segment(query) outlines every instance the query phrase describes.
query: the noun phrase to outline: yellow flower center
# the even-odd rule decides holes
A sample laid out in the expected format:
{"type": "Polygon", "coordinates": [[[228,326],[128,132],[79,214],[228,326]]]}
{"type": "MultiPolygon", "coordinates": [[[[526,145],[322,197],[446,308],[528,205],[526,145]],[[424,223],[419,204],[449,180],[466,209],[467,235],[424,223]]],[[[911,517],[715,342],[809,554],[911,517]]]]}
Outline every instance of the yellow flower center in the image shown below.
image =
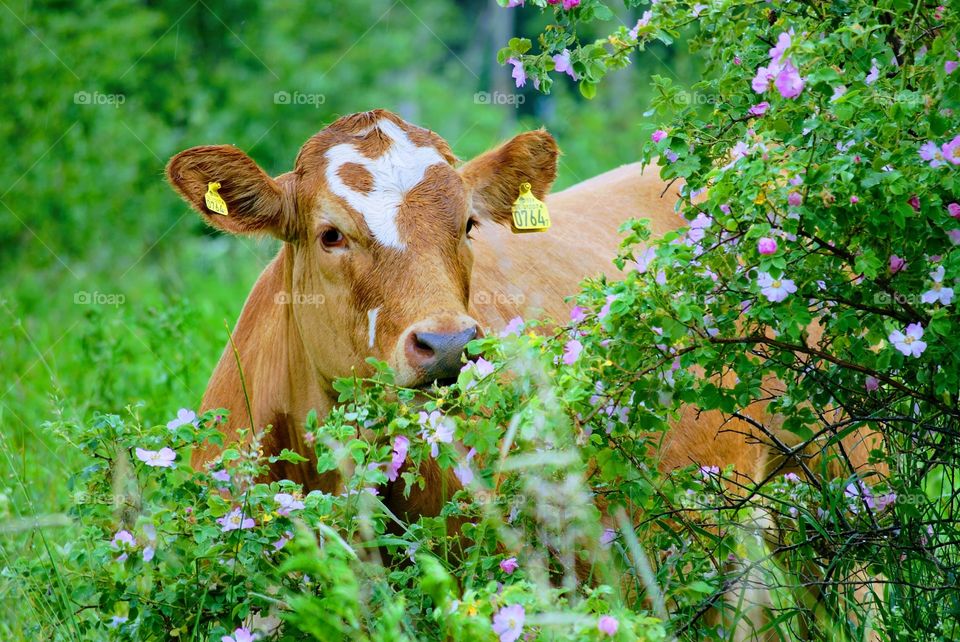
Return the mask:
{"type": "Polygon", "coordinates": [[[776,280],[772,282],[772,287],[775,288],[780,288],[782,284],[783,283],[779,280],[776,280]]]}
{"type": "Polygon", "coordinates": [[[914,338],[913,336],[908,336],[904,339],[904,343],[908,345],[913,343],[915,339],[914,338]]]}

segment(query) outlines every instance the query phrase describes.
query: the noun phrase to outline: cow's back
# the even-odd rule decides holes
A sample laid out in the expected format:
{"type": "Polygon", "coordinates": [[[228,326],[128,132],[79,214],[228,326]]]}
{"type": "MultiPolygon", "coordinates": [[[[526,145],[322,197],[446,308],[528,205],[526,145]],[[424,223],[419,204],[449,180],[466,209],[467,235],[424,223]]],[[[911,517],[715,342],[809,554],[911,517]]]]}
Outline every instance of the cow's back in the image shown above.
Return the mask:
{"type": "Polygon", "coordinates": [[[543,233],[514,234],[508,227],[488,224],[478,230],[474,244],[475,261],[471,289],[471,311],[485,329],[500,328],[517,315],[526,318],[546,316],[565,321],[570,306],[564,303],[564,298],[577,293],[579,283],[586,277],[604,273],[614,278],[618,271],[612,262],[623,236],[616,230],[628,218],[649,218],[654,235],[659,236],[682,225],[684,221],[675,211],[677,186],[668,187],[659,177],[657,168],[634,163],[610,171],[549,196],[547,202],[552,222],[550,230],[543,233]]]}

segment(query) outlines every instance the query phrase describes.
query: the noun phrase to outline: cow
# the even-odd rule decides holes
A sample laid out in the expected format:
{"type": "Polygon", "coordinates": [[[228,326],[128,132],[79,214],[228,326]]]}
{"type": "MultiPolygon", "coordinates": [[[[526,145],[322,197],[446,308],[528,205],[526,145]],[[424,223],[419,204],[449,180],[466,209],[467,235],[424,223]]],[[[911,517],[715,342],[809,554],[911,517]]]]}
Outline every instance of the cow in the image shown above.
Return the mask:
{"type": "MultiPolygon", "coordinates": [[[[291,171],[272,178],[241,150],[227,145],[193,147],[172,157],[166,169],[170,184],[213,228],[234,234],[269,234],[281,240],[283,246],[255,283],[204,395],[200,409],[227,408],[230,412],[225,428],[228,442],[235,441],[241,430],[273,426],[261,444],[267,456],[289,448],[312,459],[304,465],[278,461],[270,475],[302,483],[305,489],[338,490],[337,473],[317,474],[313,451],[304,440],[303,422],[311,409],[324,416],[337,401],[332,382],[338,377],[370,373],[365,358],[376,357],[391,365],[400,386],[416,387],[457,377],[466,345],[486,330],[497,330],[516,315],[568,316],[567,301],[584,277],[604,273],[615,278],[617,271],[611,260],[619,245],[618,225],[630,216],[648,217],[655,237],[685,225],[675,206],[677,197],[652,169],[629,164],[548,196],[557,172],[558,146],[545,130],[528,131],[461,165],[441,136],[411,124],[383,109],[343,116],[310,138],[302,147],[291,171]],[[522,183],[529,183],[535,196],[547,202],[553,226],[546,234],[513,235],[510,228],[511,208],[522,183]]],[[[762,440],[744,439],[755,430],[750,424],[689,408],[667,435],[661,454],[663,468],[734,465],[734,470],[758,480],[778,461],[762,440]]],[[[437,515],[446,499],[460,487],[454,476],[439,470],[431,460],[420,470],[428,483],[405,498],[399,483],[385,492],[384,501],[397,515],[437,515]]],[[[200,469],[218,456],[218,448],[208,445],[193,452],[192,465],[200,469]]],[[[867,447],[849,449],[851,459],[864,464],[867,447]]],[[[762,418],[762,406],[747,411],[762,418]]]]}

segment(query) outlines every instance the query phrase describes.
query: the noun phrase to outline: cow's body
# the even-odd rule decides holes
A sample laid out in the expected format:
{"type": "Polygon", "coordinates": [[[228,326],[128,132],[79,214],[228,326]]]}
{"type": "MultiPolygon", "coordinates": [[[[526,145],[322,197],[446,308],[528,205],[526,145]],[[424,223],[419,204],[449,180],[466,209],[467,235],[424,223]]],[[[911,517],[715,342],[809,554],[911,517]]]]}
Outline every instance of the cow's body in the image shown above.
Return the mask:
{"type": "MultiPolygon", "coordinates": [[[[619,225],[630,216],[649,218],[654,238],[685,225],[675,208],[675,188],[669,188],[654,169],[631,163],[547,197],[553,227],[547,233],[516,235],[507,227],[488,225],[480,229],[475,240],[470,312],[487,332],[498,330],[515,317],[545,316],[565,320],[571,307],[566,298],[576,293],[582,279],[602,273],[615,278],[618,272],[612,261],[620,242],[619,225]]],[[[255,427],[274,426],[264,441],[264,452],[275,453],[283,448],[310,453],[303,440],[302,423],[310,409],[316,409],[321,416],[332,408],[336,397],[329,380],[319,379],[305,361],[289,306],[275,305],[276,297],[290,291],[290,260],[285,246],[264,271],[250,295],[234,331],[234,341],[243,366],[255,427]]],[[[751,479],[762,479],[771,462],[770,452],[761,442],[743,437],[756,431],[745,423],[689,408],[667,435],[660,456],[665,470],[696,463],[707,467],[734,464],[735,471],[751,479]]],[[[233,346],[227,345],[202,401],[202,410],[225,408],[231,411],[227,431],[229,441],[250,424],[233,346]]],[[[319,479],[311,465],[284,465],[274,474],[304,483],[307,487],[334,491],[336,478],[319,479]]],[[[195,452],[194,463],[199,466],[217,455],[215,448],[195,452]]],[[[867,450],[861,447],[850,450],[855,464],[864,464],[867,450]]],[[[753,407],[747,412],[764,421],[761,407],[753,407]]],[[[356,355],[359,365],[367,355],[356,355]]],[[[788,464],[783,472],[795,470],[788,464]]],[[[792,436],[781,435],[788,443],[792,436]]]]}
{"type": "MultiPolygon", "coordinates": [[[[449,375],[473,330],[497,331],[515,316],[567,319],[570,305],[564,299],[576,293],[581,279],[603,273],[616,278],[613,262],[620,240],[618,226],[630,217],[649,218],[655,238],[685,224],[675,210],[676,188],[665,185],[655,169],[629,164],[547,197],[555,172],[557,147],[546,132],[529,132],[457,168],[447,145],[435,134],[410,126],[388,112],[376,111],[344,117],[310,140],[300,152],[294,171],[272,180],[240,151],[225,147],[194,148],[173,158],[167,172],[173,185],[212,225],[236,233],[268,231],[286,242],[254,286],[204,396],[201,409],[228,408],[227,443],[250,438],[251,428],[273,427],[261,444],[268,456],[286,448],[313,457],[304,439],[303,421],[311,409],[324,416],[335,404],[334,378],[369,372],[366,357],[384,358],[397,370],[400,385],[418,385],[449,375]],[[547,200],[553,225],[547,233],[514,235],[509,229],[509,208],[522,182],[532,183],[534,193],[547,200]],[[220,218],[203,205],[203,189],[222,180],[232,216],[220,218]],[[482,223],[469,242],[472,220],[482,223]],[[446,232],[429,229],[434,224],[448,225],[446,232]],[[341,278],[349,287],[335,288],[341,278]],[[387,181],[392,191],[379,189],[387,181]]],[[[748,423],[688,407],[666,436],[660,455],[663,470],[692,465],[732,467],[748,479],[762,479],[774,464],[784,472],[796,470],[792,462],[783,462],[760,440],[744,437],[755,433],[748,423]]],[[[399,482],[384,490],[384,502],[401,516],[436,515],[459,482],[430,459],[421,470],[428,483],[405,497],[399,482]]],[[[271,474],[303,483],[305,488],[336,492],[337,474],[317,475],[313,461],[300,465],[281,463],[271,474]]],[[[852,464],[862,466],[869,450],[855,434],[844,443],[852,464]]],[[[765,416],[763,404],[754,404],[743,412],[776,431],[778,419],[765,416]]],[[[202,468],[219,454],[215,447],[195,451],[192,464],[202,468]]],[[[781,440],[790,444],[793,436],[780,433],[781,440]]]]}

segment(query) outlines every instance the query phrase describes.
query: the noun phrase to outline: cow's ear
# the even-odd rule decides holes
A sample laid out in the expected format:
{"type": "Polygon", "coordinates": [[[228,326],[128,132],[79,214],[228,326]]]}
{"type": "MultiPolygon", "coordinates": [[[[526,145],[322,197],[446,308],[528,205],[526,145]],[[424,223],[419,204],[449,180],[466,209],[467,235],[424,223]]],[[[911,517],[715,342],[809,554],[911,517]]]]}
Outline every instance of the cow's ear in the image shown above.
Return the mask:
{"type": "Polygon", "coordinates": [[[520,185],[525,182],[530,183],[534,195],[541,200],[545,198],[556,176],[558,148],[552,136],[543,129],[521,134],[498,147],[481,155],[466,163],[460,171],[468,191],[468,200],[475,214],[483,219],[492,220],[498,223],[508,225],[511,220],[511,209],[519,194],[520,185]]]}
{"type": "Polygon", "coordinates": [[[289,238],[294,227],[295,209],[293,194],[293,182],[287,174],[275,180],[269,176],[245,153],[231,145],[194,147],[178,154],[169,161],[166,169],[168,180],[177,192],[213,227],[234,234],[268,233],[285,240],[289,238]],[[216,182],[214,188],[226,209],[226,214],[217,212],[216,197],[208,202],[207,193],[216,182]]]}

